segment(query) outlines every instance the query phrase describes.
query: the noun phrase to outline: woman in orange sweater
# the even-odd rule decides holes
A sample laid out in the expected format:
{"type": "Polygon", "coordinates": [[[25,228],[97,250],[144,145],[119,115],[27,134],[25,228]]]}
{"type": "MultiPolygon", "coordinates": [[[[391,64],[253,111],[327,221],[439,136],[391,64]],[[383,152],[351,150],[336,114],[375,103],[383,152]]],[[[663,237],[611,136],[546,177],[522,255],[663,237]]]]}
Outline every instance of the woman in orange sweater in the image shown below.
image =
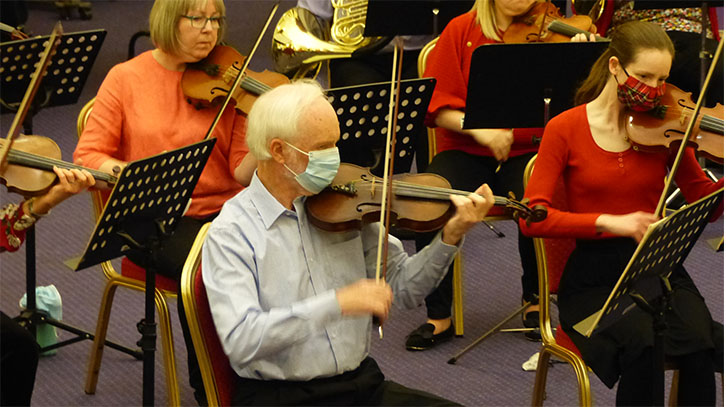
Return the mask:
{"type": "MultiPolygon", "coordinates": [[[[181,78],[187,64],[203,60],[222,39],[225,31],[225,7],[222,0],[156,0],[149,16],[151,38],[156,48],[112,68],[99,89],[93,110],[74,154],[74,159],[89,167],[112,173],[132,161],[191,144],[202,140],[217,113],[215,109],[198,109],[188,102],[182,91],[181,78]]],[[[190,206],[170,237],[163,239],[157,258],[156,268],[160,274],[178,279],[184,262],[195,237],[202,225],[215,217],[225,201],[241,191],[251,178],[256,163],[248,151],[245,141],[245,117],[238,114],[229,106],[222,116],[212,135],[217,141],[200,179],[193,192],[190,206]]],[[[195,395],[200,403],[205,400],[195,355],[189,353],[190,381],[197,390],[195,395]]],[[[181,301],[178,306],[188,352],[193,352],[181,301]]],[[[148,264],[149,258],[129,255],[130,259],[140,265],[148,264]]]]}

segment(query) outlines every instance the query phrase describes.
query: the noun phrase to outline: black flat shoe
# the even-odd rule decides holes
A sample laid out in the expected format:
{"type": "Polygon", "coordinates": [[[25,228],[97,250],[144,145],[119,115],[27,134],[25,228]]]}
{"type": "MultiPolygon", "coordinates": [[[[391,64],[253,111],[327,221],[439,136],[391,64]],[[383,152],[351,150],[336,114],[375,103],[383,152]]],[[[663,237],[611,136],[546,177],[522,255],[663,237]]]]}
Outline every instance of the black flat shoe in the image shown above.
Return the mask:
{"type": "Polygon", "coordinates": [[[429,323],[425,323],[410,333],[407,338],[406,343],[406,349],[410,351],[420,351],[427,350],[447,341],[451,340],[454,335],[454,329],[453,324],[446,330],[438,334],[433,334],[435,327],[429,323]]]}
{"type": "Polygon", "coordinates": [[[529,313],[523,314],[522,319],[523,326],[526,328],[539,328],[539,311],[530,311],[529,313]]]}

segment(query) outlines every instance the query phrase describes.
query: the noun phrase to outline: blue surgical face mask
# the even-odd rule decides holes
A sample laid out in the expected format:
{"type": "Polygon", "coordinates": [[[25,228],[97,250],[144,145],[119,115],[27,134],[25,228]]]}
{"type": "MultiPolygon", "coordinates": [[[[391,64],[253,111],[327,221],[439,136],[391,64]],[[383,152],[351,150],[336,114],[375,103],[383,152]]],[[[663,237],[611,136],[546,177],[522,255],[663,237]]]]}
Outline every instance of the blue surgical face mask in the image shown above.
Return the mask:
{"type": "Polygon", "coordinates": [[[297,182],[305,189],[315,194],[319,193],[331,183],[337,174],[340,163],[340,158],[338,148],[334,147],[322,150],[306,152],[287,142],[285,143],[300,153],[308,155],[309,159],[306,169],[303,173],[297,174],[286,165],[285,166],[290,172],[294,174],[297,182]]]}

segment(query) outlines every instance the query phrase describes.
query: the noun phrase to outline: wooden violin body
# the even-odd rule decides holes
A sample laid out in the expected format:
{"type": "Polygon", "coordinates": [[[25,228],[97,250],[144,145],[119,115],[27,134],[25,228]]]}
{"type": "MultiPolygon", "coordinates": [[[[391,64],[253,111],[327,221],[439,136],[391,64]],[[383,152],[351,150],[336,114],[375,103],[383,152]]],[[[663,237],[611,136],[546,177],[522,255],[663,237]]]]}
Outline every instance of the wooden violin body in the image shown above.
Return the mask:
{"type": "Polygon", "coordinates": [[[547,42],[569,42],[573,36],[579,33],[587,34],[596,33],[596,28],[589,16],[577,15],[567,18],[563,17],[556,6],[548,1],[537,1],[527,13],[515,19],[506,30],[503,36],[503,42],[508,43],[547,42]]]}
{"type": "MultiPolygon", "coordinates": [[[[0,183],[5,184],[8,190],[26,196],[37,196],[47,192],[57,179],[53,166],[68,169],[84,169],[88,171],[98,180],[112,184],[116,183],[116,177],[99,171],[86,168],[70,163],[61,160],[61,151],[57,144],[50,138],[34,135],[23,135],[16,138],[9,152],[7,161],[0,169],[0,183]]],[[[5,140],[0,140],[0,146],[4,145],[5,140]]]]}
{"type": "MultiPolygon", "coordinates": [[[[185,95],[200,107],[216,103],[224,99],[232,86],[239,71],[244,65],[246,58],[231,47],[218,45],[210,53],[205,59],[193,64],[189,64],[182,77],[182,89],[185,95]]],[[[266,70],[259,72],[255,72],[248,69],[238,88],[232,93],[232,98],[235,102],[235,107],[239,112],[248,113],[257,97],[272,88],[289,82],[288,78],[282,74],[266,70]]]]}
{"type": "MultiPolygon", "coordinates": [[[[629,140],[636,150],[641,149],[645,151],[662,151],[666,148],[671,149],[677,148],[684,137],[688,122],[693,114],[695,104],[691,98],[691,93],[682,90],[670,84],[666,84],[666,91],[661,100],[661,107],[649,112],[638,112],[628,111],[624,118],[625,126],[629,140]]],[[[724,148],[723,139],[723,121],[724,107],[720,103],[712,108],[701,108],[695,124],[693,133],[687,142],[695,149],[697,153],[719,163],[723,163],[724,148]]]]}
{"type": "MultiPolygon", "coordinates": [[[[306,200],[306,209],[311,222],[319,228],[329,231],[342,231],[361,228],[365,224],[378,221],[381,210],[382,181],[370,173],[368,169],[349,164],[341,164],[337,175],[330,187],[306,200]]],[[[450,194],[468,195],[468,192],[452,190],[448,181],[439,175],[423,173],[421,174],[398,174],[393,177],[393,197],[391,203],[391,223],[401,228],[421,232],[432,231],[442,228],[453,214],[455,209],[449,198],[450,194]]],[[[543,220],[546,216],[546,209],[542,207],[531,209],[524,203],[500,197],[495,197],[495,205],[504,206],[511,210],[514,217],[519,217],[535,222],[543,220]]]]}

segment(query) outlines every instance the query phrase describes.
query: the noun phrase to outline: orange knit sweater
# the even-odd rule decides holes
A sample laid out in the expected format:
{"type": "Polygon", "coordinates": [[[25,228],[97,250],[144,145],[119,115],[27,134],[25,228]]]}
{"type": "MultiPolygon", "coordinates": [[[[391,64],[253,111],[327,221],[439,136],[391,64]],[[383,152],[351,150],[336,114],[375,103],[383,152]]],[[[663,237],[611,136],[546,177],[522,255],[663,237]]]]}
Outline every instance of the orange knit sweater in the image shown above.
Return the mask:
{"type": "MultiPolygon", "coordinates": [[[[82,160],[83,165],[92,168],[97,168],[111,157],[124,161],[133,161],[191,144],[203,139],[217,112],[214,108],[198,110],[186,100],[181,88],[182,72],[167,70],[158,63],[148,51],[131,60],[117,65],[110,70],[98,92],[92,113],[74,154],[74,161],[82,160]]],[[[246,118],[235,113],[229,106],[214,131],[217,142],[192,196],[192,202],[186,216],[200,218],[218,212],[225,201],[244,188],[233,178],[234,170],[248,152],[245,140],[246,118]]]]}

